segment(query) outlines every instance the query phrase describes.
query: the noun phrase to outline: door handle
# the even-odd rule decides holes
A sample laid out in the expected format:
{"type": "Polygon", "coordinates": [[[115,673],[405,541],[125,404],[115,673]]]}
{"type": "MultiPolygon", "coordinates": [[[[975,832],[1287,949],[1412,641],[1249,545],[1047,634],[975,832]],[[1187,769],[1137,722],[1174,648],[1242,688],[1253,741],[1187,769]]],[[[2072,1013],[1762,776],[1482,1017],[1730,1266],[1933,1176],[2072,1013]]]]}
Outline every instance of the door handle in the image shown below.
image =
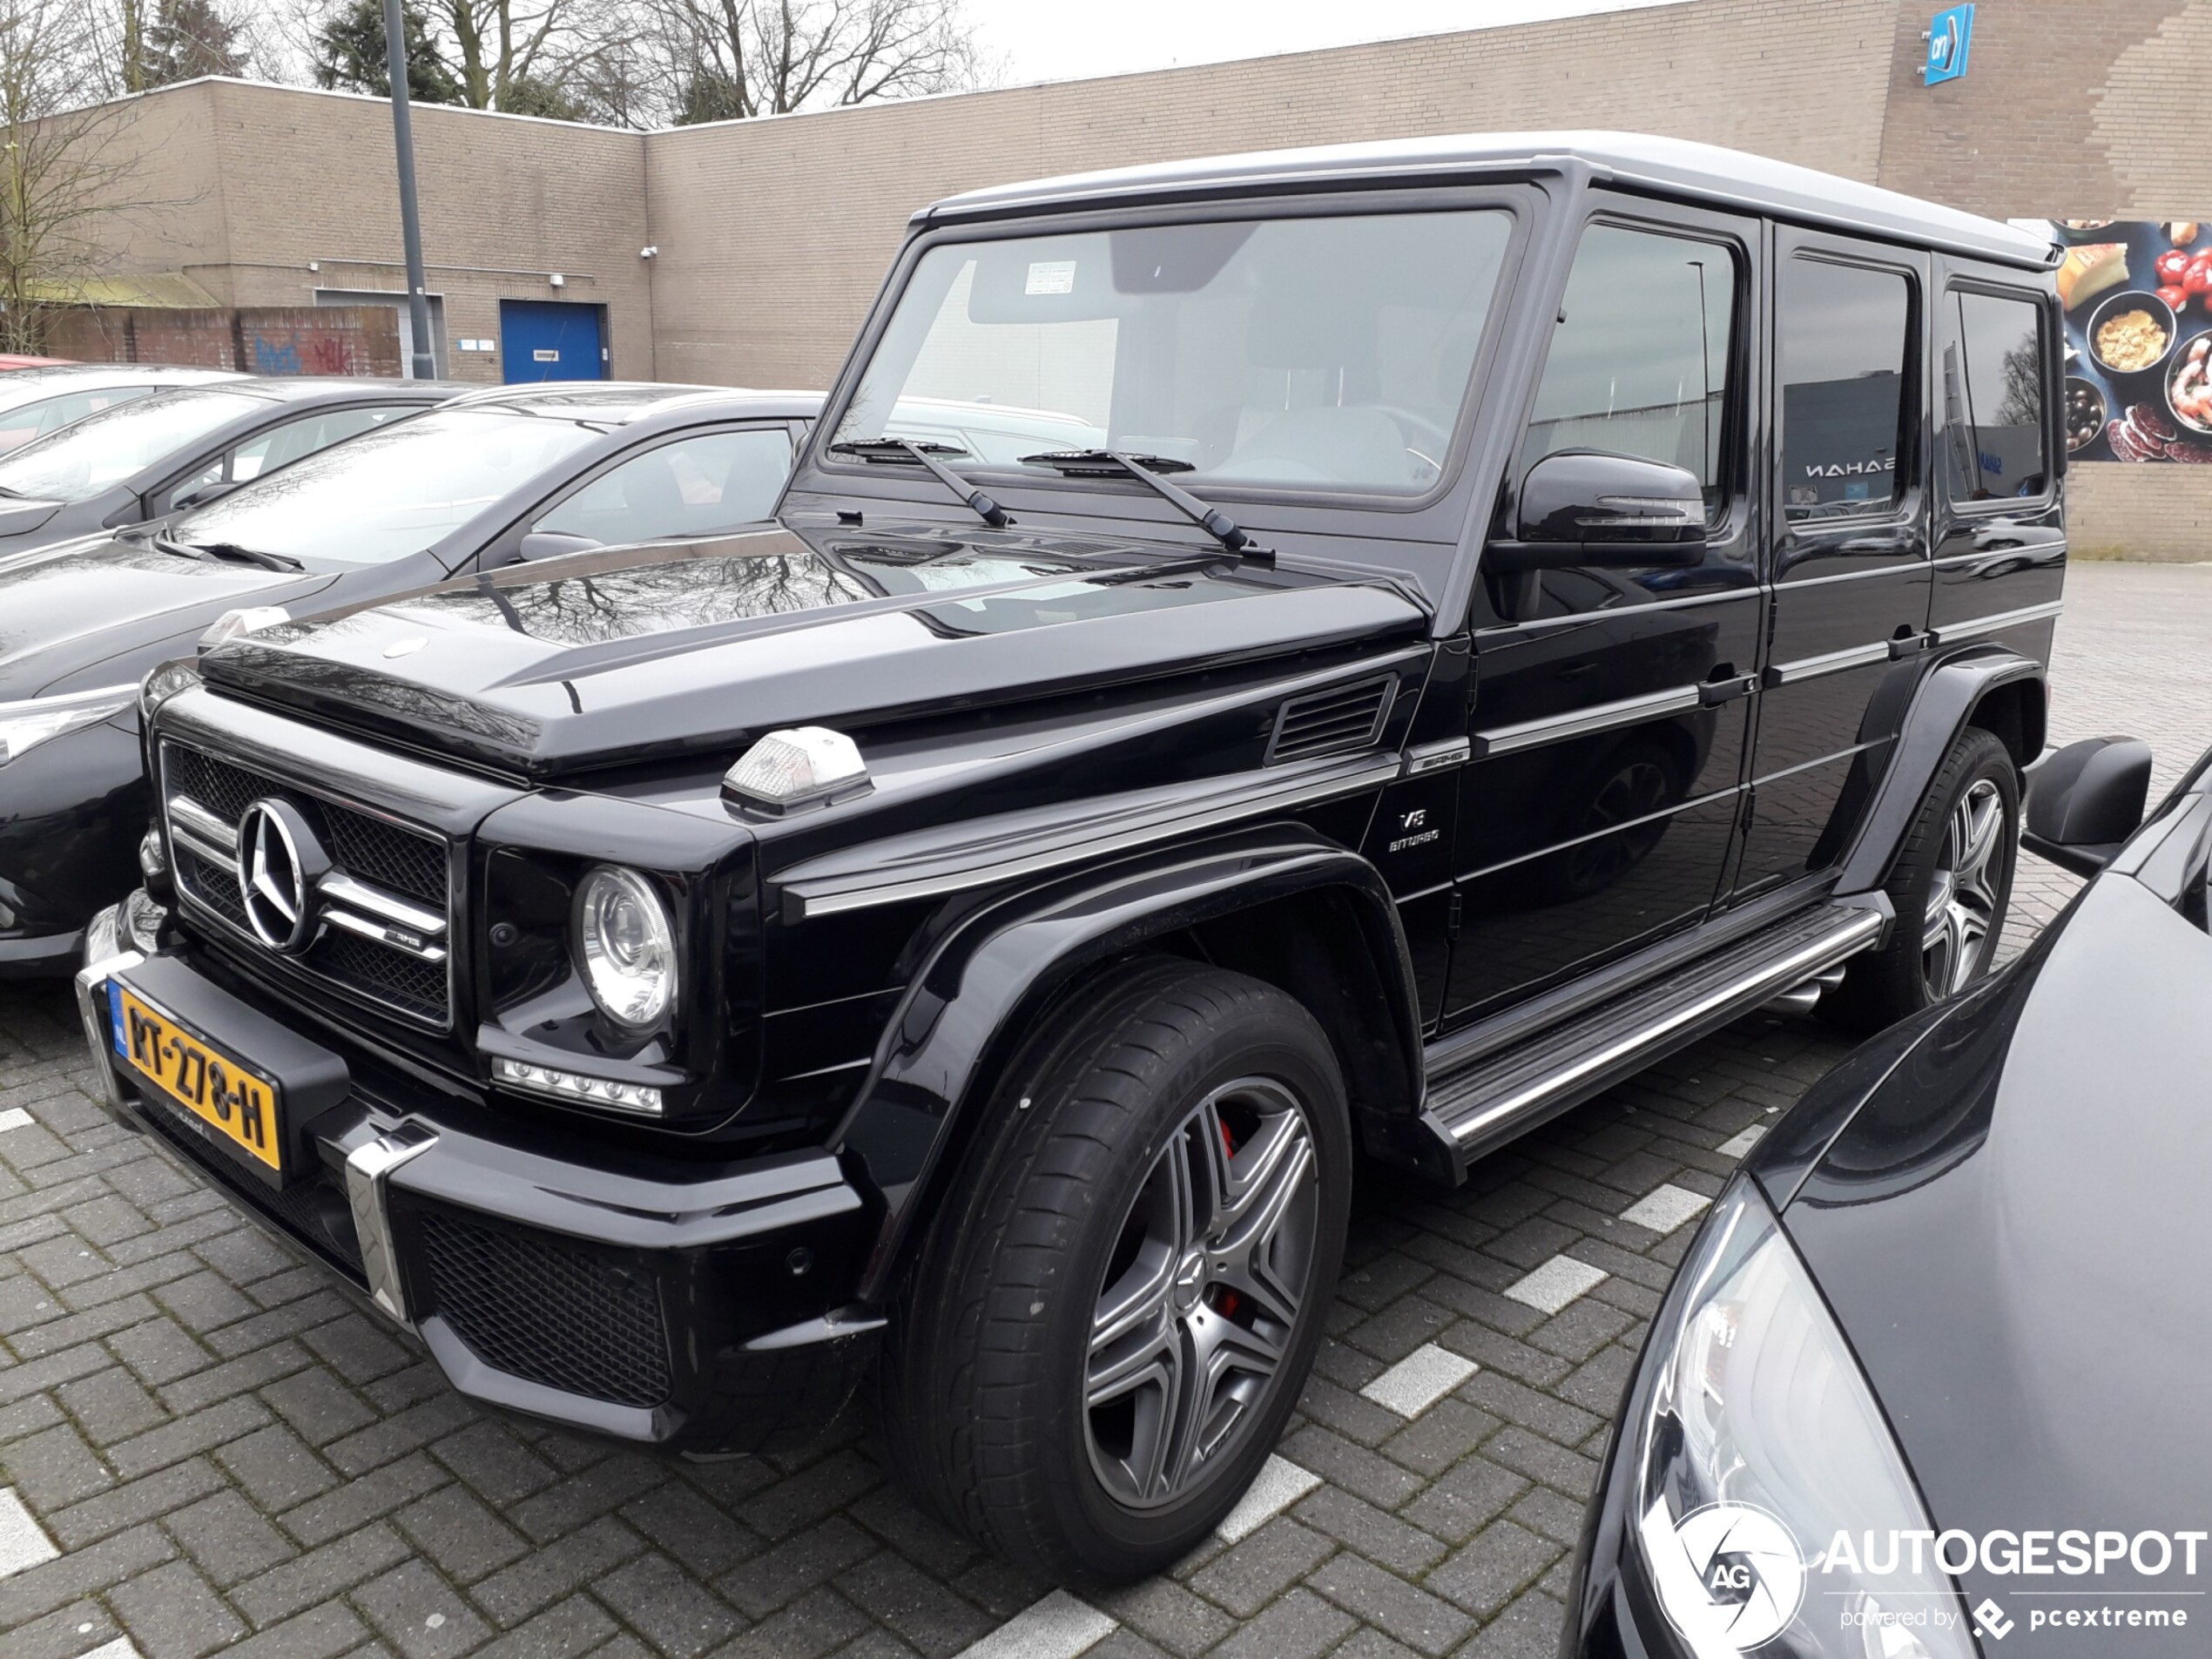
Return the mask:
{"type": "Polygon", "coordinates": [[[1709,708],[1719,706],[1739,698],[1749,696],[1759,687],[1761,682],[1759,675],[1738,675],[1722,679],[1701,682],[1699,688],[1700,706],[1709,708]]]}

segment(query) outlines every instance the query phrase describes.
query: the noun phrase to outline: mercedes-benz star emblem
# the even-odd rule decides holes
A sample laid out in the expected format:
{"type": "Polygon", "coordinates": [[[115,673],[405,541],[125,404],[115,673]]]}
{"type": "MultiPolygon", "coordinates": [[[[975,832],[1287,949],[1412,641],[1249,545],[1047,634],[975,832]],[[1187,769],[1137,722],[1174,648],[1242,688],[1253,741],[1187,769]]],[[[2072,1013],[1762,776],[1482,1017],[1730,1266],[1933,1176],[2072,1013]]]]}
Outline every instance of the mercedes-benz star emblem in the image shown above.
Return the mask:
{"type": "Polygon", "coordinates": [[[303,950],[315,936],[314,883],[328,868],[328,860],[300,813],[286,801],[264,798],[251,804],[239,821],[238,833],[238,878],[246,919],[253,934],[273,949],[288,954],[303,950]]]}

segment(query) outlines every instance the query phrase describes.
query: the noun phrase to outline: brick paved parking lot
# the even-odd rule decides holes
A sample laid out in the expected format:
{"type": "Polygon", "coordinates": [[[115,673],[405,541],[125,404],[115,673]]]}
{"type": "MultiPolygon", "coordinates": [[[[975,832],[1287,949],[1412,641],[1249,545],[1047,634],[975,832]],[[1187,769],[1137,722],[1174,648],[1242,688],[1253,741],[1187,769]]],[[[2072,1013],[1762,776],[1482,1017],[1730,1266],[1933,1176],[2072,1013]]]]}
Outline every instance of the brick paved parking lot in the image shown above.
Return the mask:
{"type": "MultiPolygon", "coordinates": [[[[1368,1190],[1316,1377],[1260,1485],[1214,1541],[1167,1577],[1087,1603],[1022,1580],[923,1519],[887,1487],[859,1420],[803,1457],[678,1466],[486,1417],[449,1393],[421,1348],[376,1324],[174,1166],[158,1144],[113,1127],[91,1102],[71,1004],[57,989],[0,988],[0,1649],[11,1659],[320,1656],[828,1655],[1552,1655],[1568,1555],[1612,1410],[1649,1317],[1700,1212],[1760,1130],[1844,1051],[1816,1023],[1755,1016],[1493,1158],[1459,1195],[1368,1190]]],[[[2155,741],[2162,784],[2212,737],[2212,567],[2077,566],[2059,642],[2054,741],[2123,729],[2155,741]]],[[[2066,901],[2072,880],[2025,860],[2015,944],[2066,901]]]]}

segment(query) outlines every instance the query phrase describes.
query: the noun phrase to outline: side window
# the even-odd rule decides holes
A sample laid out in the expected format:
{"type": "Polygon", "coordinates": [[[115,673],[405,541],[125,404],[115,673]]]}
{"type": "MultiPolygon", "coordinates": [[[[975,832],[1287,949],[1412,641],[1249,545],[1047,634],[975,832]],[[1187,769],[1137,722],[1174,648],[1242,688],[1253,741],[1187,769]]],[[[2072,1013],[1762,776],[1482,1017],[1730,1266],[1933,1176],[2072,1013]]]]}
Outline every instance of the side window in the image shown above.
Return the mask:
{"type": "Polygon", "coordinates": [[[1941,374],[1945,470],[1950,500],[1961,502],[2041,496],[2049,482],[2043,401],[2046,359],[2038,306],[2030,300],[1954,290],[1946,307],[1941,374]]]}
{"type": "Polygon", "coordinates": [[[90,415],[131,401],[158,388],[148,386],[109,388],[60,395],[0,413],[0,455],[90,415]]]}
{"type": "Polygon", "coordinates": [[[1717,519],[1728,496],[1723,442],[1730,399],[1737,265],[1724,245],[1651,232],[1595,224],[1585,232],[1568,280],[1561,319],[1554,328],[1515,476],[1548,455],[1575,448],[1596,449],[1682,466],[1701,479],[1710,517],[1717,519]]]}
{"type": "Polygon", "coordinates": [[[329,410],[274,428],[233,450],[230,458],[229,481],[242,483],[348,437],[417,411],[415,406],[354,407],[329,410]]]}
{"type": "Polygon", "coordinates": [[[1795,522],[1889,510],[1905,486],[1898,468],[1910,442],[1911,293],[1906,279],[1898,273],[1799,256],[1784,268],[1778,322],[1783,442],[1783,502],[1786,519],[1795,522]]]}
{"type": "Polygon", "coordinates": [[[604,544],[712,534],[766,517],[780,491],[792,460],[791,442],[783,427],[698,434],[658,446],[612,468],[559,503],[530,526],[534,532],[563,534],[604,544]]]}

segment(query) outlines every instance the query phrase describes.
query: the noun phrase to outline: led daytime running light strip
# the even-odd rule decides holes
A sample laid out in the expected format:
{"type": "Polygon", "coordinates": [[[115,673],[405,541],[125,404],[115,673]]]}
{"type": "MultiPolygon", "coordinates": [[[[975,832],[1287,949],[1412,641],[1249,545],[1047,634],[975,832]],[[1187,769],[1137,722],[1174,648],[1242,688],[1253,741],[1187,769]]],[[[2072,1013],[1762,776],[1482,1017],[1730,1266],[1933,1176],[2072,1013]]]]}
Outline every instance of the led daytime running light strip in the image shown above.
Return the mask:
{"type": "Polygon", "coordinates": [[[523,1062],[502,1057],[494,1059],[494,1080],[509,1087],[564,1101],[610,1108],[658,1116],[663,1112],[663,1095],[659,1087],[629,1083],[523,1062]]]}

